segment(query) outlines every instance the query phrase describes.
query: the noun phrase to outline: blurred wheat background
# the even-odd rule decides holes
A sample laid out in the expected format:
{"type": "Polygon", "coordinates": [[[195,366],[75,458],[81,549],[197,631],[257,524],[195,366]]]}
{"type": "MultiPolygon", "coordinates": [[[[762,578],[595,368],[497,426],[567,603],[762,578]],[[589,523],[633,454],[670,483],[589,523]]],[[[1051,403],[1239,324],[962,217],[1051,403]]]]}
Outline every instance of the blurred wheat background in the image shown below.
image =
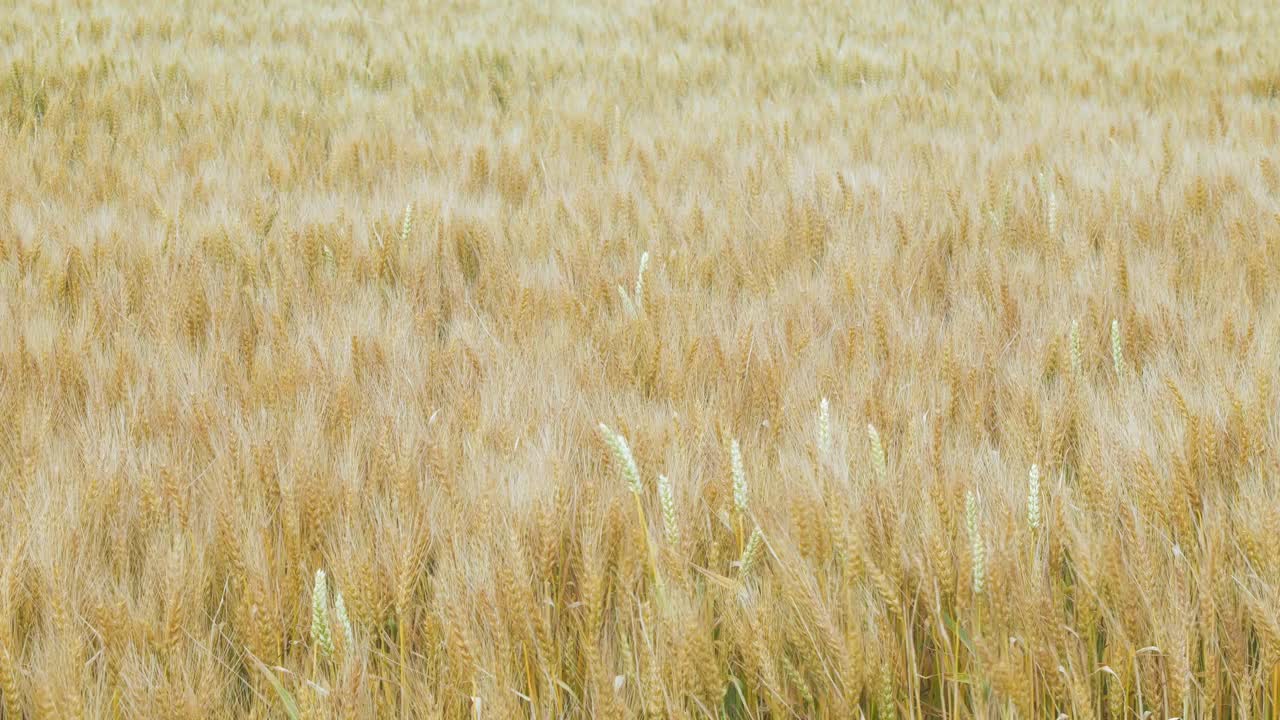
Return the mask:
{"type": "Polygon", "coordinates": [[[777,2],[448,3],[170,2],[5,2],[0,14],[0,710],[2,718],[1269,718],[1280,711],[1280,469],[1275,418],[1280,316],[1280,12],[1271,3],[777,2]]]}

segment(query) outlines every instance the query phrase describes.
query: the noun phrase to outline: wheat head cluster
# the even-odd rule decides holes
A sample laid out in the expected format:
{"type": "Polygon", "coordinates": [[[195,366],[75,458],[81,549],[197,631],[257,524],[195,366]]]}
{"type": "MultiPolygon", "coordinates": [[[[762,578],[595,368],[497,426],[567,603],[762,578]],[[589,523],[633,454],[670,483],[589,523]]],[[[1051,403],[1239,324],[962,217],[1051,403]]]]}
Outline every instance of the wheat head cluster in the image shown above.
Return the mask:
{"type": "Polygon", "coordinates": [[[38,0],[0,8],[0,718],[26,718],[1269,718],[1280,713],[1280,471],[1276,415],[1280,296],[1280,12],[1272,2],[687,2],[194,2],[38,0]]]}

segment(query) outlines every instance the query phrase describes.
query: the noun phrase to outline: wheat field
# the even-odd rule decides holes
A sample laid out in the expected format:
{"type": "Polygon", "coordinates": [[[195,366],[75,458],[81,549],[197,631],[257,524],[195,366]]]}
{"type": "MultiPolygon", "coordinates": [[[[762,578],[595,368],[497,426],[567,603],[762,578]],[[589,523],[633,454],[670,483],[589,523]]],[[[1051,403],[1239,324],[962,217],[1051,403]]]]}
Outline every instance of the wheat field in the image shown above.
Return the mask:
{"type": "Polygon", "coordinates": [[[0,718],[22,718],[1266,718],[1280,715],[1280,382],[1280,9],[1268,2],[601,2],[57,2],[3,3],[0,18],[0,718]]]}

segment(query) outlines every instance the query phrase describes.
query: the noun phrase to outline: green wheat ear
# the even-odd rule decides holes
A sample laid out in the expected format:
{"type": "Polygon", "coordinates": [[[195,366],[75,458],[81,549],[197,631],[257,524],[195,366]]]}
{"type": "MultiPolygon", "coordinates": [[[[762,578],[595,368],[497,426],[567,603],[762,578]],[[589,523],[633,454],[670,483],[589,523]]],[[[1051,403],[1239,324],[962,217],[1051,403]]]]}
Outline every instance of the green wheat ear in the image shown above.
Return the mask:
{"type": "Polygon", "coordinates": [[[662,508],[664,527],[668,544],[673,547],[679,545],[679,530],[677,522],[676,509],[673,486],[669,478],[661,473],[658,477],[658,490],[662,508]]]}
{"type": "Polygon", "coordinates": [[[642,254],[633,292],[630,296],[622,285],[617,285],[617,290],[624,309],[628,316],[634,317],[643,311],[644,276],[649,262],[650,254],[646,251],[642,254]]]}
{"type": "Polygon", "coordinates": [[[885,451],[879,434],[876,428],[871,424],[867,424],[867,431],[868,437],[872,453],[872,457],[874,469],[878,479],[882,484],[887,482],[887,464],[885,451]]]}
{"type": "Polygon", "coordinates": [[[740,577],[746,577],[750,572],[754,566],[758,558],[763,540],[763,534],[759,526],[755,526],[747,542],[739,563],[740,577]]]}
{"type": "Polygon", "coordinates": [[[827,397],[823,397],[820,402],[818,415],[817,436],[817,443],[820,454],[825,456],[831,452],[830,420],[829,402],[827,397]]]}
{"type": "Polygon", "coordinates": [[[412,229],[413,211],[413,204],[411,202],[406,205],[404,212],[401,228],[400,237],[400,244],[402,248],[406,245],[412,229]]]}
{"type": "Polygon", "coordinates": [[[749,497],[744,465],[738,441],[734,439],[731,444],[731,467],[734,505],[740,516],[745,516],[748,511],[749,497]]]}
{"type": "Polygon", "coordinates": [[[334,648],[329,628],[328,615],[328,596],[326,576],[324,570],[317,570],[312,591],[312,606],[311,639],[326,658],[333,656],[334,648]]]}
{"type": "Polygon", "coordinates": [[[641,257],[637,277],[634,288],[634,303],[637,311],[643,311],[644,276],[650,257],[646,250],[641,257]]]}
{"type": "Polygon", "coordinates": [[[621,469],[630,490],[637,496],[641,495],[643,490],[637,464],[626,440],[621,434],[613,432],[607,425],[600,423],[599,428],[621,469]]]}
{"type": "Polygon", "coordinates": [[[335,602],[335,614],[342,630],[345,643],[346,652],[350,654],[354,652],[354,635],[353,628],[348,616],[343,596],[341,592],[337,592],[335,602]]]}
{"type": "Polygon", "coordinates": [[[625,312],[629,316],[635,316],[636,310],[634,305],[625,289],[621,285],[617,285],[617,290],[625,312]]]}

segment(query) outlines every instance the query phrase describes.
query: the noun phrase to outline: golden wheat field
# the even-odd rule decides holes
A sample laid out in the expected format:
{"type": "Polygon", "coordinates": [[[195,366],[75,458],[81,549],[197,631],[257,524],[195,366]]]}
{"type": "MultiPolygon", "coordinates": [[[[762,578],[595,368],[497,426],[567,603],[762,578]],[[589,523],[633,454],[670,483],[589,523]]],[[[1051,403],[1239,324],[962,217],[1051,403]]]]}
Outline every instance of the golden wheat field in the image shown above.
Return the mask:
{"type": "Polygon", "coordinates": [[[1280,714],[1280,357],[1280,9],[1268,2],[599,2],[58,2],[0,6],[0,718],[1082,718],[1272,718],[1280,714]]]}

